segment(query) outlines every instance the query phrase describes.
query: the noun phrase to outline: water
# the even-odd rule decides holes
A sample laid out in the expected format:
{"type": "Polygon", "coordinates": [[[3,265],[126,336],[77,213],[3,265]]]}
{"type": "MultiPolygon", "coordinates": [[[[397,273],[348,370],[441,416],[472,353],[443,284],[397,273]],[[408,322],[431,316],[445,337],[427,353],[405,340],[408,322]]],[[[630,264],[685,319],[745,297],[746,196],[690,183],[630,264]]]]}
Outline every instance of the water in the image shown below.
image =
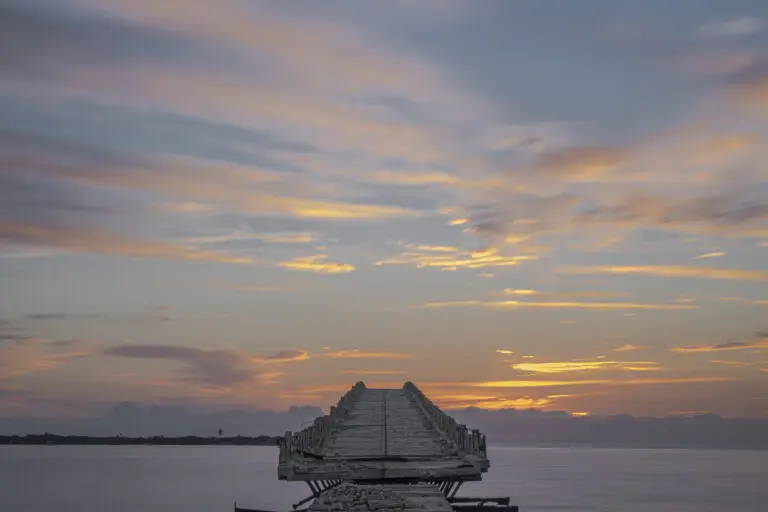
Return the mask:
{"type": "MultiPolygon", "coordinates": [[[[167,446],[101,447],[49,446],[0,446],[0,511],[5,512],[135,512],[230,512],[235,499],[240,505],[287,511],[291,504],[308,495],[306,484],[277,481],[276,475],[277,450],[272,447],[189,447],[167,446]]],[[[618,512],[760,512],[768,510],[768,451],[712,450],[553,448],[527,448],[496,446],[489,451],[492,467],[482,482],[465,484],[459,495],[509,496],[523,511],[618,512]]]]}

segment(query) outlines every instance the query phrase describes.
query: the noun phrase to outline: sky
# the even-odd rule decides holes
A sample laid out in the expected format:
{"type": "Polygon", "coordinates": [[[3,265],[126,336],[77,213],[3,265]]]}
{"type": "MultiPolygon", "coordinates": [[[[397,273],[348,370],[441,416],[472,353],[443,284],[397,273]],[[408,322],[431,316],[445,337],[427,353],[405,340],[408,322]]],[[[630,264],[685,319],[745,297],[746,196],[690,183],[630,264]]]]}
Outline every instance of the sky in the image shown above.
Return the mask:
{"type": "Polygon", "coordinates": [[[212,410],[233,407],[284,410],[291,405],[328,406],[360,379],[370,387],[397,387],[411,379],[442,408],[532,408],[596,415],[620,414],[659,416],[712,412],[729,417],[768,417],[768,5],[763,1],[488,1],[428,0],[285,2],[273,0],[6,0],[0,3],[0,381],[0,416],[79,416],[128,400],[212,410]]]}

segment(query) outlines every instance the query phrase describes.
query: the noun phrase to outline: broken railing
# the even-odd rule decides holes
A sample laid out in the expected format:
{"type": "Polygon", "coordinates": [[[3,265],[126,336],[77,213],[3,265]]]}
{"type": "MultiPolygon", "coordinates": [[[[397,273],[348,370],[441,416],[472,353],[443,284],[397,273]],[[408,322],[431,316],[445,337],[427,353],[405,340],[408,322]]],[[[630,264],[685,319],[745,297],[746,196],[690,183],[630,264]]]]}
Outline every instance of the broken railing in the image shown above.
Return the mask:
{"type": "Polygon", "coordinates": [[[486,436],[476,429],[469,430],[465,425],[459,424],[451,417],[438,408],[431,400],[425,396],[417,386],[410,381],[403,384],[403,388],[421,408],[435,427],[454,443],[461,454],[476,456],[483,459],[487,459],[486,436]]]}
{"type": "Polygon", "coordinates": [[[279,463],[286,463],[296,454],[306,457],[317,456],[317,453],[330,434],[336,423],[348,417],[357,399],[366,388],[365,384],[361,381],[355,384],[350,390],[341,397],[336,406],[331,406],[328,415],[317,417],[312,425],[302,431],[294,433],[289,430],[279,441],[279,463]]]}

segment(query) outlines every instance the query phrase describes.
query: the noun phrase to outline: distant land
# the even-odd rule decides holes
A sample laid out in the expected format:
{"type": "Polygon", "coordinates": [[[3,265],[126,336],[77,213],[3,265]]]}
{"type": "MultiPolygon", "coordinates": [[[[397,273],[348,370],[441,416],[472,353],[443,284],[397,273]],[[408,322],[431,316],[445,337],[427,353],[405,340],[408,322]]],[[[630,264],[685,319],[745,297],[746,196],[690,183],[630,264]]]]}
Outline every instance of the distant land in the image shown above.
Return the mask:
{"type": "Polygon", "coordinates": [[[578,445],[636,447],[725,448],[768,449],[768,419],[723,418],[714,414],[700,414],[684,416],[654,417],[637,417],[625,415],[574,417],[563,411],[516,410],[510,409],[494,411],[475,408],[449,411],[457,421],[482,431],[490,441],[500,441],[533,445],[578,445]]]}
{"type": "Polygon", "coordinates": [[[245,437],[241,436],[233,437],[200,437],[196,436],[174,437],[157,436],[147,437],[132,437],[118,436],[104,437],[65,435],[59,435],[47,433],[40,435],[12,436],[0,435],[0,445],[137,445],[185,445],[189,446],[208,445],[233,445],[276,446],[279,438],[272,436],[245,437]]]}
{"type": "MultiPolygon", "coordinates": [[[[566,412],[516,409],[491,410],[467,408],[447,411],[459,422],[481,430],[491,442],[547,446],[578,445],[635,447],[750,448],[768,449],[768,419],[723,418],[713,414],[701,414],[661,417],[635,417],[628,415],[574,417],[566,412]]],[[[48,418],[0,417],[0,436],[25,439],[28,434],[39,435],[51,433],[61,437],[56,444],[130,444],[259,444],[274,445],[274,437],[283,435],[288,430],[297,431],[311,424],[316,417],[323,414],[321,408],[310,406],[294,406],[282,411],[256,410],[235,410],[219,412],[198,412],[176,406],[141,405],[131,402],[124,402],[112,408],[106,414],[76,419],[48,418]],[[119,432],[125,440],[114,441],[119,432]]]]}

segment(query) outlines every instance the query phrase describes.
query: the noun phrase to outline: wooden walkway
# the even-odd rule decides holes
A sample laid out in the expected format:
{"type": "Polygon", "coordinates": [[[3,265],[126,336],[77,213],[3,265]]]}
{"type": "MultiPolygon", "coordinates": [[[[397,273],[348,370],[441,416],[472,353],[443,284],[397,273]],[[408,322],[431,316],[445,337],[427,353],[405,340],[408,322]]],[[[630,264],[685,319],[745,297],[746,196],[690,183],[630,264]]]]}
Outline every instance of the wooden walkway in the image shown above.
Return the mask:
{"type": "Polygon", "coordinates": [[[394,510],[408,512],[453,512],[453,508],[446,498],[435,485],[421,483],[415,484],[361,485],[345,483],[322,494],[309,506],[308,511],[312,512],[329,511],[348,511],[352,512],[394,510]]]}
{"type": "Polygon", "coordinates": [[[329,415],[316,419],[313,425],[299,433],[288,432],[281,441],[278,477],[284,480],[314,481],[319,493],[345,481],[364,482],[379,481],[413,481],[454,482],[480,479],[482,473],[489,469],[485,445],[485,437],[476,430],[470,431],[437,408],[416,386],[409,382],[399,389],[369,389],[361,381],[343,396],[337,405],[331,407],[329,415]]]}

